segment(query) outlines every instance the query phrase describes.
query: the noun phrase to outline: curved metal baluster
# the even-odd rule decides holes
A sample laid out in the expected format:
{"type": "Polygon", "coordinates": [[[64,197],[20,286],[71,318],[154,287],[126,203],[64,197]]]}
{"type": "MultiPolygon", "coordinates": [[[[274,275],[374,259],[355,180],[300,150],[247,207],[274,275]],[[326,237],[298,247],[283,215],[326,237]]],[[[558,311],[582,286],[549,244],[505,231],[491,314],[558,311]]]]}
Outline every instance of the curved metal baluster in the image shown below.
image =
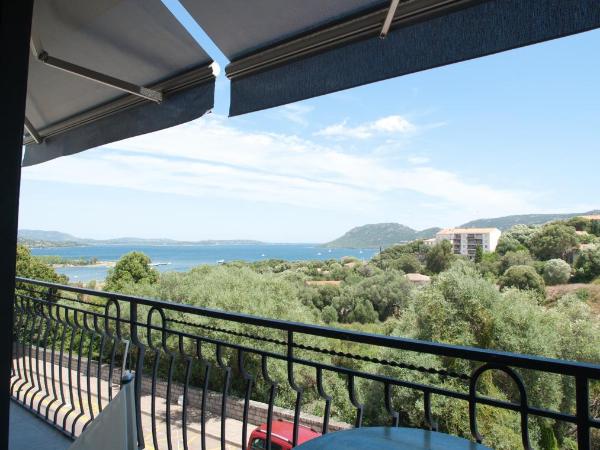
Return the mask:
{"type": "Polygon", "coordinates": [[[325,400],[325,406],[323,418],[322,429],[322,434],[327,434],[328,430],[330,415],[330,410],[332,398],[331,396],[326,394],[323,385],[323,378],[322,369],[320,366],[316,368],[317,380],[317,390],[320,397],[325,400]]]}
{"type": "MultiPolygon", "coordinates": [[[[83,427],[84,431],[92,420],[93,422],[95,415],[93,408],[93,404],[91,388],[91,369],[93,358],[93,351],[94,343],[96,335],[95,331],[89,326],[88,317],[84,313],[84,327],[87,335],[89,333],[89,343],[87,355],[86,374],[87,400],[87,404],[88,410],[90,417],[83,427]]],[[[92,315],[92,319],[95,320],[96,315],[92,315]]]]}
{"type": "Polygon", "coordinates": [[[116,358],[117,344],[122,342],[121,328],[120,321],[121,321],[120,314],[120,305],[114,298],[110,298],[105,305],[105,330],[107,334],[113,342],[110,354],[110,361],[107,386],[107,391],[109,402],[112,400],[113,396],[112,390],[114,369],[116,358]],[[109,316],[110,305],[115,305],[116,311],[115,335],[110,331],[109,316]]]}
{"type": "MultiPolygon", "coordinates": [[[[30,400],[30,407],[33,409],[36,409],[38,414],[40,413],[40,402],[38,399],[37,407],[35,408],[33,406],[34,401],[36,397],[44,392],[42,387],[40,365],[40,347],[45,348],[46,343],[48,335],[48,331],[49,325],[48,320],[45,316],[43,312],[43,306],[41,303],[39,306],[40,311],[39,313],[41,318],[40,323],[41,328],[38,332],[38,339],[36,345],[36,374],[37,386],[36,391],[32,393],[30,400]]],[[[44,363],[45,366],[45,360],[44,363]]]]}
{"type": "Polygon", "coordinates": [[[201,340],[196,338],[196,355],[200,362],[204,364],[204,371],[203,384],[201,406],[201,450],[207,450],[206,441],[206,404],[207,400],[210,377],[211,364],[208,360],[204,360],[202,356],[201,340]]]}
{"type": "Polygon", "coordinates": [[[300,412],[303,390],[304,389],[297,385],[295,381],[293,367],[294,369],[294,360],[293,351],[294,347],[293,340],[293,332],[288,330],[287,355],[287,369],[288,383],[292,389],[296,392],[296,398],[294,415],[293,436],[293,445],[294,447],[298,445],[298,432],[300,417],[300,412]]]}
{"type": "Polygon", "coordinates": [[[423,391],[424,397],[424,421],[425,427],[431,431],[437,431],[438,427],[434,420],[433,420],[431,408],[431,392],[427,390],[423,391]]]}
{"type": "Polygon", "coordinates": [[[32,311],[31,306],[31,301],[27,299],[26,305],[24,306],[26,313],[26,319],[23,328],[23,338],[21,344],[21,360],[23,368],[23,382],[19,386],[15,395],[16,398],[22,402],[24,401],[20,397],[21,392],[24,387],[29,384],[29,378],[27,364],[27,358],[28,348],[31,342],[28,336],[31,335],[32,331],[28,332],[28,326],[31,321],[30,329],[34,326],[35,316],[32,311]]]}
{"type": "Polygon", "coordinates": [[[143,432],[141,413],[141,394],[143,371],[143,365],[145,354],[145,347],[139,339],[137,328],[137,303],[131,300],[130,305],[130,334],[132,344],[136,346],[138,350],[137,353],[135,375],[134,383],[136,414],[136,421],[138,440],[138,448],[142,449],[145,448],[145,442],[143,432]]]}
{"type": "Polygon", "coordinates": [[[163,314],[163,337],[162,342],[163,350],[169,359],[168,366],[168,379],[166,397],[166,426],[167,444],[168,450],[172,450],[172,434],[171,430],[172,426],[171,421],[171,402],[173,379],[173,375],[175,356],[167,347],[166,332],[167,334],[166,325],[166,321],[163,314]]]}
{"type": "Polygon", "coordinates": [[[12,382],[10,386],[10,391],[13,396],[16,396],[15,389],[17,382],[23,382],[23,375],[21,372],[21,345],[23,339],[18,337],[22,334],[22,329],[27,320],[27,316],[24,311],[23,306],[23,299],[16,297],[15,298],[15,311],[17,319],[17,323],[14,329],[15,338],[14,340],[15,354],[14,363],[16,367],[15,379],[12,382]]]}
{"type": "Polygon", "coordinates": [[[222,358],[222,348],[221,344],[216,344],[216,355],[217,363],[220,368],[225,371],[225,375],[223,385],[222,395],[221,410],[221,437],[220,435],[221,450],[226,450],[225,443],[226,442],[225,435],[226,429],[227,399],[231,376],[231,367],[227,366],[224,362],[222,358]]]}
{"type": "Polygon", "coordinates": [[[76,319],[77,315],[77,311],[73,311],[73,322],[71,322],[69,318],[68,311],[66,311],[65,319],[71,330],[71,334],[69,346],[68,362],[67,366],[68,382],[69,394],[70,408],[64,416],[63,419],[63,424],[62,428],[66,430],[67,429],[66,424],[68,418],[72,413],[76,412],[75,405],[73,390],[74,386],[72,372],[73,348],[75,344],[76,335],[77,330],[76,319]]]}
{"type": "Polygon", "coordinates": [[[273,412],[274,402],[277,391],[278,386],[277,382],[271,379],[268,372],[267,357],[266,355],[262,355],[261,362],[261,367],[262,375],[265,380],[270,385],[267,418],[267,437],[266,435],[267,443],[267,450],[272,450],[272,432],[273,412]]]}
{"type": "Polygon", "coordinates": [[[35,311],[36,304],[32,304],[32,308],[31,311],[33,315],[32,325],[30,331],[28,342],[28,359],[29,375],[31,378],[30,380],[28,376],[28,382],[29,386],[23,394],[22,402],[26,405],[28,395],[31,390],[35,388],[34,379],[34,373],[32,357],[32,350],[34,338],[35,330],[38,328],[36,324],[38,317],[35,311]]]}
{"type": "Polygon", "coordinates": [[[188,450],[187,422],[188,397],[190,374],[191,376],[192,358],[185,354],[184,347],[183,336],[179,334],[179,340],[178,344],[179,352],[181,356],[184,360],[186,365],[185,367],[184,384],[183,396],[182,409],[182,434],[183,444],[184,450],[188,450]]]}
{"type": "Polygon", "coordinates": [[[44,417],[48,420],[50,408],[57,400],[55,381],[55,372],[54,365],[55,359],[54,355],[55,353],[54,348],[56,343],[57,333],[57,324],[52,312],[52,305],[48,304],[48,319],[50,323],[49,330],[50,354],[50,365],[52,393],[48,387],[47,364],[47,352],[48,342],[44,349],[44,376],[46,395],[40,402],[41,403],[50,397],[50,401],[46,406],[44,417]]]}
{"type": "MultiPolygon", "coordinates": [[[[82,393],[81,384],[81,357],[83,350],[83,345],[85,337],[85,330],[78,320],[78,316],[76,313],[74,317],[76,328],[80,331],[80,336],[77,354],[77,397],[79,405],[79,413],[73,420],[71,428],[71,434],[75,436],[75,431],[76,425],[80,418],[85,417],[85,412],[82,393]]],[[[87,320],[87,312],[82,311],[84,324],[87,320]]]]}
{"type": "Polygon", "coordinates": [[[487,371],[492,370],[497,370],[506,374],[515,382],[520,394],[521,433],[523,448],[527,450],[531,449],[529,438],[528,421],[529,406],[528,405],[527,393],[522,378],[509,367],[499,365],[491,363],[487,363],[475,370],[471,376],[469,391],[469,412],[471,433],[478,443],[482,443],[483,437],[478,431],[476,412],[477,400],[477,394],[476,389],[478,380],[481,375],[487,371]]]}
{"type": "Polygon", "coordinates": [[[55,403],[59,401],[58,395],[56,387],[56,374],[55,370],[56,360],[56,347],[59,335],[60,322],[58,320],[59,309],[57,305],[55,308],[55,312],[57,316],[54,316],[52,312],[52,307],[50,307],[49,311],[52,322],[54,324],[53,329],[53,337],[51,347],[50,363],[51,373],[52,396],[52,400],[48,404],[46,408],[45,416],[46,420],[49,420],[50,412],[51,408],[55,403]]]}
{"type": "Polygon", "coordinates": [[[350,374],[348,376],[348,386],[349,396],[351,403],[357,410],[357,415],[355,423],[355,428],[360,428],[362,425],[364,406],[362,403],[358,402],[356,395],[355,388],[354,375],[350,374]]]}
{"type": "Polygon", "coordinates": [[[102,367],[103,355],[106,337],[106,333],[101,330],[98,325],[97,315],[94,315],[94,328],[95,332],[100,336],[100,340],[98,356],[97,363],[97,371],[96,375],[97,379],[97,403],[99,412],[102,412],[103,407],[102,404],[102,367]]]}
{"type": "Polygon", "coordinates": [[[154,311],[158,311],[161,316],[164,314],[161,309],[154,307],[148,312],[147,319],[147,343],[150,350],[154,352],[153,356],[154,358],[153,362],[151,388],[151,427],[154,449],[159,450],[158,440],[156,406],[157,393],[156,392],[158,376],[158,371],[160,360],[160,347],[154,345],[152,338],[152,316],[154,311]]]}
{"type": "Polygon", "coordinates": [[[254,378],[250,373],[245,370],[244,365],[244,352],[240,349],[238,349],[238,368],[243,378],[246,382],[246,386],[244,403],[242,427],[242,450],[247,450],[247,431],[248,419],[250,396],[254,378]]]}
{"type": "MultiPolygon", "coordinates": [[[[59,411],[67,404],[66,399],[64,392],[63,369],[63,364],[64,348],[67,329],[67,324],[66,320],[62,321],[60,317],[60,308],[57,307],[57,319],[61,326],[62,331],[61,336],[61,341],[59,355],[58,379],[59,384],[60,400],[61,404],[55,409],[54,413],[53,422],[58,425],[57,419],[59,411]]],[[[68,316],[68,311],[65,309],[65,316],[68,316]]]]}
{"type": "Polygon", "coordinates": [[[391,387],[390,383],[385,383],[384,396],[385,406],[387,411],[392,418],[392,427],[398,427],[399,423],[399,413],[393,409],[392,402],[392,396],[391,387]]]}

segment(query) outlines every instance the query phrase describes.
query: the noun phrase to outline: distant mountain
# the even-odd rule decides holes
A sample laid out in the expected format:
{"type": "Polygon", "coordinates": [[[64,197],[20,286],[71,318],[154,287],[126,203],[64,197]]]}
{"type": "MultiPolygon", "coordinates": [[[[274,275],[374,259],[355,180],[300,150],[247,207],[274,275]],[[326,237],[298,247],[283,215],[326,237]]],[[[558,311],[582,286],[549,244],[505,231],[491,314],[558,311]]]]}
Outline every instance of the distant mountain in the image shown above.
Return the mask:
{"type": "Polygon", "coordinates": [[[18,237],[23,240],[40,241],[65,242],[72,242],[83,241],[81,239],[69,234],[56,231],[37,230],[25,229],[20,229],[18,232],[18,237]]]}
{"type": "Polygon", "coordinates": [[[474,220],[461,225],[461,227],[495,227],[503,231],[507,230],[513,226],[518,224],[531,225],[538,225],[557,220],[564,220],[583,215],[593,215],[600,214],[600,209],[587,212],[579,213],[553,214],[538,214],[516,215],[495,218],[481,219],[474,220]]]}
{"type": "Polygon", "coordinates": [[[338,239],[325,244],[323,246],[334,248],[368,248],[387,247],[395,244],[420,239],[433,238],[440,228],[430,228],[426,230],[418,231],[404,225],[396,223],[380,223],[378,224],[370,224],[353,228],[338,239]]]}
{"type": "Polygon", "coordinates": [[[263,242],[252,240],[213,240],[191,241],[181,241],[169,239],[152,239],[131,237],[127,237],[103,240],[79,238],[69,234],[55,231],[37,230],[21,229],[18,234],[18,242],[29,247],[54,247],[77,246],[112,245],[249,245],[264,244],[263,242]]]}

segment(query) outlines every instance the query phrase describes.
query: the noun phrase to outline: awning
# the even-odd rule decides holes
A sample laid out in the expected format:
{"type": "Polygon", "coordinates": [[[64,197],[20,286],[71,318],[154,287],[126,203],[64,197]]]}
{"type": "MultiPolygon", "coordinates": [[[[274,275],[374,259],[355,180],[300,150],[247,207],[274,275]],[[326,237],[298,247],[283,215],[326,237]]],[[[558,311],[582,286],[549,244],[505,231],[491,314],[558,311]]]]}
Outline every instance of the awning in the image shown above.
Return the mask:
{"type": "Polygon", "coordinates": [[[181,0],[190,13],[231,61],[225,72],[232,81],[230,115],[234,116],[305,99],[381,80],[487,55],[600,27],[600,2],[596,0],[366,0],[258,0],[242,2],[235,0],[181,0]]]}
{"type": "Polygon", "coordinates": [[[119,140],[173,126],[198,118],[213,108],[215,79],[211,65],[213,61],[188,33],[160,0],[97,0],[91,1],[43,0],[35,2],[32,31],[25,124],[25,154],[23,165],[31,165],[119,140]]]}

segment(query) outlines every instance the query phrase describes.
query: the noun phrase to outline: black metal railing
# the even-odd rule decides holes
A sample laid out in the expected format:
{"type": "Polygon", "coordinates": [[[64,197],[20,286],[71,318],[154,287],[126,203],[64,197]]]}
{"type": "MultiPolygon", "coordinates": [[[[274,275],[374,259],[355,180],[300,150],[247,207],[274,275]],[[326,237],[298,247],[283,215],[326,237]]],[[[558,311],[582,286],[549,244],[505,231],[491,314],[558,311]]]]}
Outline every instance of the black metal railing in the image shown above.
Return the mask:
{"type": "Polygon", "coordinates": [[[530,427],[533,420],[552,420],[570,428],[580,449],[590,449],[590,430],[600,428],[600,421],[590,413],[590,383],[600,379],[600,365],[414,340],[259,317],[174,303],[18,278],[15,299],[15,330],[12,396],[55,427],[72,436],[77,436],[112,399],[124,369],[134,370],[139,448],[150,442],[155,449],[181,447],[187,450],[191,445],[206,450],[208,441],[225,449],[232,439],[227,427],[238,426],[236,444],[246,450],[249,436],[248,426],[266,423],[267,448],[271,448],[273,420],[284,417],[293,423],[290,444],[298,444],[299,427],[307,424],[323,434],[343,427],[368,425],[415,426],[414,410],[410,415],[394,396],[402,389],[415,394],[422,409],[416,425],[435,431],[443,419],[435,410],[435,399],[450,399],[466,411],[466,428],[474,441],[486,443],[478,428],[478,407],[497,408],[519,415],[522,447],[530,449],[530,427]],[[553,409],[535,403],[527,386],[528,380],[539,380],[540,376],[557,377],[572,388],[572,404],[553,409]],[[503,377],[504,395],[500,398],[481,392],[479,380],[491,376],[503,377]]]}

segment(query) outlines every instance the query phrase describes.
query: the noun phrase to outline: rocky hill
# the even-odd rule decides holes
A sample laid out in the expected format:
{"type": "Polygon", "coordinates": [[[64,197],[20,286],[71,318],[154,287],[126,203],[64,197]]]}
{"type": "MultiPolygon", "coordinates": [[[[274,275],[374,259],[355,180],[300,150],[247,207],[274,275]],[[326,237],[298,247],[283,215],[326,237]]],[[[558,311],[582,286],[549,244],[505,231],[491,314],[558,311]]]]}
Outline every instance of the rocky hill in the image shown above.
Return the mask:
{"type": "Polygon", "coordinates": [[[339,238],[323,245],[332,248],[368,248],[387,247],[392,245],[417,239],[427,239],[435,236],[439,228],[431,228],[426,230],[418,231],[404,225],[396,223],[380,223],[378,224],[370,224],[354,228],[349,231],[339,238]]]}

